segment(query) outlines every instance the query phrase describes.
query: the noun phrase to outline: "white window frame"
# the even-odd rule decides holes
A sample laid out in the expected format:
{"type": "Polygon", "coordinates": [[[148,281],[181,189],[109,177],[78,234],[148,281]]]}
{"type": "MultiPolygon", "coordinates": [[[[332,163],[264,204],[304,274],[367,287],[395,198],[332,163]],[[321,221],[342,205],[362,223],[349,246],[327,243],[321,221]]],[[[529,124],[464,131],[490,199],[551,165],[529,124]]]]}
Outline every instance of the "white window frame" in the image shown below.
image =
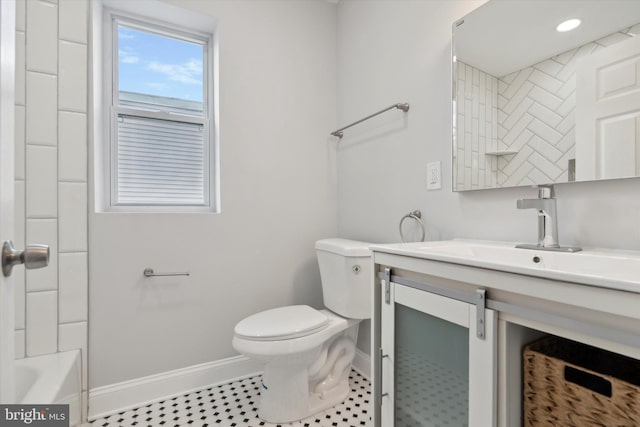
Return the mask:
{"type": "Polygon", "coordinates": [[[106,176],[104,180],[105,211],[122,212],[219,212],[219,198],[218,183],[219,171],[215,103],[213,90],[216,84],[217,73],[214,54],[214,37],[212,33],[188,29],[176,23],[114,9],[105,8],[103,12],[102,30],[105,47],[102,57],[103,65],[103,100],[105,107],[103,123],[105,129],[104,142],[108,148],[103,151],[105,158],[103,171],[106,176]],[[118,203],[116,197],[118,189],[117,184],[118,170],[117,157],[117,123],[119,115],[187,123],[194,123],[203,125],[204,149],[203,159],[204,165],[204,177],[203,204],[176,204],[118,203]],[[118,24],[130,28],[203,45],[203,109],[202,116],[189,115],[155,109],[140,109],[119,105],[118,68],[118,24]]]}

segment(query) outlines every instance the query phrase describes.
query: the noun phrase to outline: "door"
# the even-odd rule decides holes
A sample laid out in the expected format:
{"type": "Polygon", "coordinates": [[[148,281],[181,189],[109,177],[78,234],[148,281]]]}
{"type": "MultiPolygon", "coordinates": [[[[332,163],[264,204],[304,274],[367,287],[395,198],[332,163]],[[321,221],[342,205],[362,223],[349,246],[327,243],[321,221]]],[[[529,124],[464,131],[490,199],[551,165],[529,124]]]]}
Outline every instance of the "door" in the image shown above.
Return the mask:
{"type": "Polygon", "coordinates": [[[640,36],[631,38],[595,52],[577,61],[576,67],[576,181],[631,177],[640,175],[640,36]]]}
{"type": "MultiPolygon", "coordinates": [[[[14,82],[15,68],[15,2],[3,0],[0,3],[0,242],[13,238],[14,186],[14,82]]],[[[12,279],[0,273],[0,403],[12,403],[14,398],[14,378],[13,373],[14,351],[14,291],[12,279]]]]}
{"type": "Polygon", "coordinates": [[[490,427],[496,425],[496,312],[483,308],[482,337],[478,337],[478,320],[476,305],[397,283],[391,282],[388,305],[382,297],[381,318],[382,369],[382,395],[381,426],[405,427],[446,425],[452,427],[490,427]]]}

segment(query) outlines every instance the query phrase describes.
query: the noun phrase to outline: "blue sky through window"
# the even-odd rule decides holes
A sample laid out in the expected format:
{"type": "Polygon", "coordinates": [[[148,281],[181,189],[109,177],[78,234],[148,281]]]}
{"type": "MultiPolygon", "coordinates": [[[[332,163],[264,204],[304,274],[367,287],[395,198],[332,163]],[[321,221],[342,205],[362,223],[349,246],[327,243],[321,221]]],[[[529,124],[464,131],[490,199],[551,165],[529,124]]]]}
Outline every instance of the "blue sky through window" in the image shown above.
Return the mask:
{"type": "Polygon", "coordinates": [[[118,66],[119,90],[199,102],[203,102],[203,46],[199,44],[155,34],[118,25],[118,66]]]}

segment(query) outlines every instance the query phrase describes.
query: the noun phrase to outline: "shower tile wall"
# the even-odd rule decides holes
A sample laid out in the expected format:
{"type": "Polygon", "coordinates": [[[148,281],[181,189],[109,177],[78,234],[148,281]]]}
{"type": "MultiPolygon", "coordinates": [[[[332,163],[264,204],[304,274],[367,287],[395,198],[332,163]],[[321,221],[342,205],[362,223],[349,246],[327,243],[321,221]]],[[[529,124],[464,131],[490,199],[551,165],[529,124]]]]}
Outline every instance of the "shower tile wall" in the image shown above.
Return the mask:
{"type": "Polygon", "coordinates": [[[35,356],[80,348],[83,356],[83,389],[86,390],[86,360],[88,312],[87,301],[88,278],[87,247],[87,66],[88,0],[17,0],[16,6],[15,189],[15,247],[22,248],[27,244],[45,243],[50,246],[50,266],[44,269],[26,271],[16,267],[14,276],[16,288],[15,332],[16,358],[35,356]]]}
{"type": "Polygon", "coordinates": [[[476,189],[486,187],[507,187],[545,182],[568,181],[568,161],[575,158],[575,83],[576,63],[579,58],[640,33],[640,24],[555,56],[532,66],[497,79],[497,112],[497,116],[485,116],[485,121],[496,120],[491,126],[492,130],[497,125],[497,142],[483,137],[482,128],[474,124],[482,119],[476,106],[489,96],[488,82],[495,78],[470,65],[458,63],[457,98],[463,100],[457,113],[458,135],[465,135],[458,144],[455,174],[458,189],[476,189]],[[483,151],[495,150],[494,146],[499,150],[518,151],[516,155],[484,156],[483,151]],[[478,83],[486,79],[485,94],[478,83]],[[485,175],[485,182],[480,178],[485,175]]]}
{"type": "Polygon", "coordinates": [[[458,189],[472,189],[491,188],[496,186],[497,160],[495,156],[486,155],[486,152],[496,151],[498,147],[497,134],[497,119],[498,79],[478,69],[461,62],[457,62],[456,105],[456,140],[454,178],[458,189]]]}

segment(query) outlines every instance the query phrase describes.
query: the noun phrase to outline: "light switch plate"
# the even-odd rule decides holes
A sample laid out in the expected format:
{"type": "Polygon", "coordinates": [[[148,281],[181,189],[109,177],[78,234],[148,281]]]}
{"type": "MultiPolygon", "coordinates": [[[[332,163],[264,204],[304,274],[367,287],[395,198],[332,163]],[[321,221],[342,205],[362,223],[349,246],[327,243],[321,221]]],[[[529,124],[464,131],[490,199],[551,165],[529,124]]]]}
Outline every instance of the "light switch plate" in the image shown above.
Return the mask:
{"type": "Polygon", "coordinates": [[[441,161],[431,162],[427,164],[427,189],[432,190],[441,189],[441,161]]]}

